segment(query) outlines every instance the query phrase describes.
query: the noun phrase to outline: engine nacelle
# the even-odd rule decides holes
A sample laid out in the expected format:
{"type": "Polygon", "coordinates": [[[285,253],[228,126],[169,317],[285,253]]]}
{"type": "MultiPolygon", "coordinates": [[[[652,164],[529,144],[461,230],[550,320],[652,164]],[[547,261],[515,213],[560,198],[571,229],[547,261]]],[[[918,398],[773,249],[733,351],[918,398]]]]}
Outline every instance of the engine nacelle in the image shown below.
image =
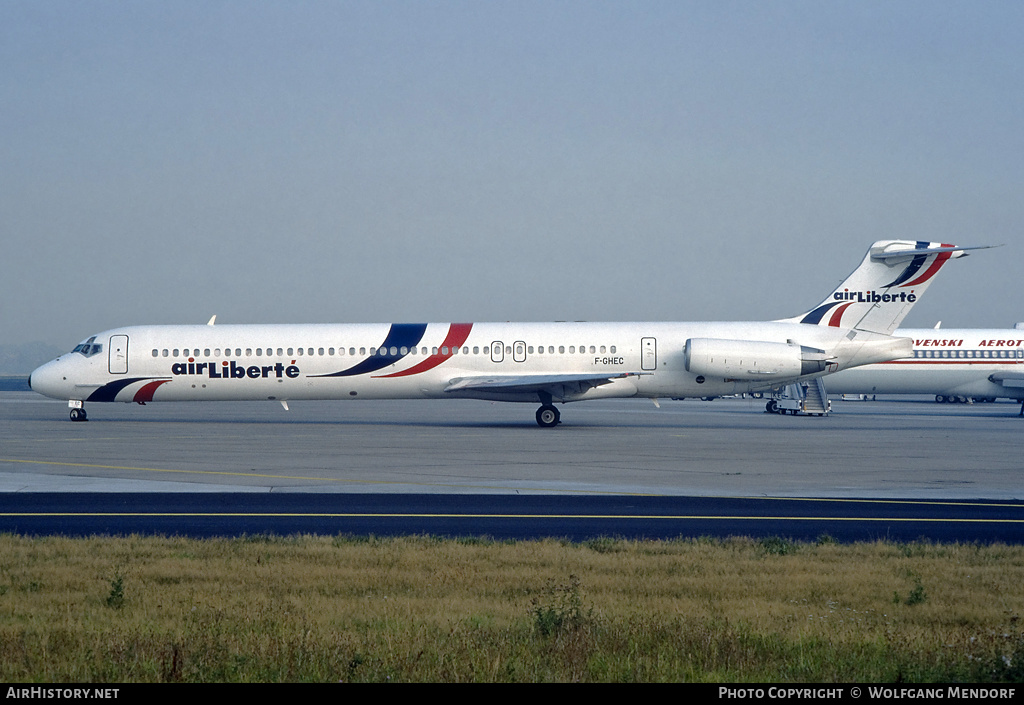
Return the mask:
{"type": "Polygon", "coordinates": [[[684,352],[685,368],[688,372],[699,375],[732,379],[757,380],[777,378],[789,379],[824,371],[827,363],[827,357],[823,350],[792,343],[719,339],[701,339],[691,338],[686,341],[684,352]]]}

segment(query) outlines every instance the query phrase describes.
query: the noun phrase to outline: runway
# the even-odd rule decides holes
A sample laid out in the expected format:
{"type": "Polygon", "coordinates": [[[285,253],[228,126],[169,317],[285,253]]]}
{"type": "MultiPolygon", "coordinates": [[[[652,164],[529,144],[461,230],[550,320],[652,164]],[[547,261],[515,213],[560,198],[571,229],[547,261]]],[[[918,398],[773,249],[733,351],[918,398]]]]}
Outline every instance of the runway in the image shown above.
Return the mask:
{"type": "Polygon", "coordinates": [[[793,499],[595,496],[591,495],[528,495],[524,496],[381,494],[129,493],[67,494],[34,493],[30,494],[0,494],[0,531],[34,535],[165,534],[199,537],[278,534],[374,535],[378,536],[420,534],[447,537],[483,536],[497,540],[553,538],[580,541],[609,537],[635,539],[747,536],[813,541],[826,537],[838,541],[913,540],[1024,543],[1024,502],[793,499]]]}
{"type": "Polygon", "coordinates": [[[273,403],[92,404],[88,423],[69,423],[66,406],[31,393],[0,392],[0,493],[221,493],[386,495],[492,495],[497,507],[516,495],[600,497],[900,499],[905,500],[1020,500],[1020,439],[1024,426],[1016,404],[940,405],[930,401],[833,402],[833,414],[824,418],[768,415],[760,400],[663,401],[658,409],[649,400],[601,401],[563,406],[561,427],[538,429],[530,406],[458,400],[433,402],[293,402],[290,412],[273,403]]]}

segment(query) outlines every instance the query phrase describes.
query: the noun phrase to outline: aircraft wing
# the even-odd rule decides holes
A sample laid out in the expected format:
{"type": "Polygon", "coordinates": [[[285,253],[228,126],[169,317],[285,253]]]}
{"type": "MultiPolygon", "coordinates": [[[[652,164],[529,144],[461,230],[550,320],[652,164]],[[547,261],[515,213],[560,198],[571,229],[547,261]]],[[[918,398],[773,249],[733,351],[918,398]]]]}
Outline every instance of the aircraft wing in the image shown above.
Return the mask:
{"type": "Polygon", "coordinates": [[[990,376],[989,379],[993,382],[1001,385],[1005,387],[1019,388],[1024,387],[1024,374],[1020,373],[997,373],[990,376]]]}
{"type": "Polygon", "coordinates": [[[451,380],[444,390],[448,393],[472,392],[517,393],[544,392],[558,399],[585,393],[588,389],[611,383],[617,379],[639,376],[646,373],[629,372],[612,374],[524,375],[503,375],[457,378],[451,380]]]}

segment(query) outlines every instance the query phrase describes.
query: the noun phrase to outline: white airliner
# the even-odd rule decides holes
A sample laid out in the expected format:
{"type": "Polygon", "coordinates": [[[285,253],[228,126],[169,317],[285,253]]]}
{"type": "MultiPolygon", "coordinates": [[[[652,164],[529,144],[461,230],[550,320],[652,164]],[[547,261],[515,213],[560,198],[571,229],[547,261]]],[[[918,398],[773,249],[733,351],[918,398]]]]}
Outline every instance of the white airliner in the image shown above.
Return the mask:
{"type": "Polygon", "coordinates": [[[845,370],[828,378],[829,392],[845,394],[925,394],[934,395],[938,402],[994,401],[999,398],[1010,398],[1024,403],[1024,323],[1013,329],[899,329],[894,334],[914,339],[914,348],[912,357],[845,370]]]}
{"type": "Polygon", "coordinates": [[[910,356],[912,340],[890,336],[945,263],[974,249],[935,243],[896,240],[874,242],[859,267],[817,307],[798,317],[768,322],[626,323],[491,323],[247,325],[161,325],[118,328],[93,335],[66,354],[34,370],[29,385],[40,394],[69,401],[71,420],[86,420],[84,402],[138,402],[198,400],[278,400],[287,409],[291,400],[468,398],[541,404],[535,418],[541,427],[556,427],[561,417],[554,404],[601,398],[715,396],[766,389],[856,366],[910,356]]]}

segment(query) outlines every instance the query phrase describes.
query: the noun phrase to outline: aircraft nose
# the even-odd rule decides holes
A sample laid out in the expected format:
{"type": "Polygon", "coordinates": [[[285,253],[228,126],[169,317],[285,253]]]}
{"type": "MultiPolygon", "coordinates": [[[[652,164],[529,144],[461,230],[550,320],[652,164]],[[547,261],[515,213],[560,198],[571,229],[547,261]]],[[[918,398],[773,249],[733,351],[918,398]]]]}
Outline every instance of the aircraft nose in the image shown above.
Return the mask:
{"type": "Polygon", "coordinates": [[[58,359],[45,364],[32,371],[29,377],[29,385],[32,390],[45,396],[61,399],[67,399],[69,385],[63,363],[58,359]]]}

